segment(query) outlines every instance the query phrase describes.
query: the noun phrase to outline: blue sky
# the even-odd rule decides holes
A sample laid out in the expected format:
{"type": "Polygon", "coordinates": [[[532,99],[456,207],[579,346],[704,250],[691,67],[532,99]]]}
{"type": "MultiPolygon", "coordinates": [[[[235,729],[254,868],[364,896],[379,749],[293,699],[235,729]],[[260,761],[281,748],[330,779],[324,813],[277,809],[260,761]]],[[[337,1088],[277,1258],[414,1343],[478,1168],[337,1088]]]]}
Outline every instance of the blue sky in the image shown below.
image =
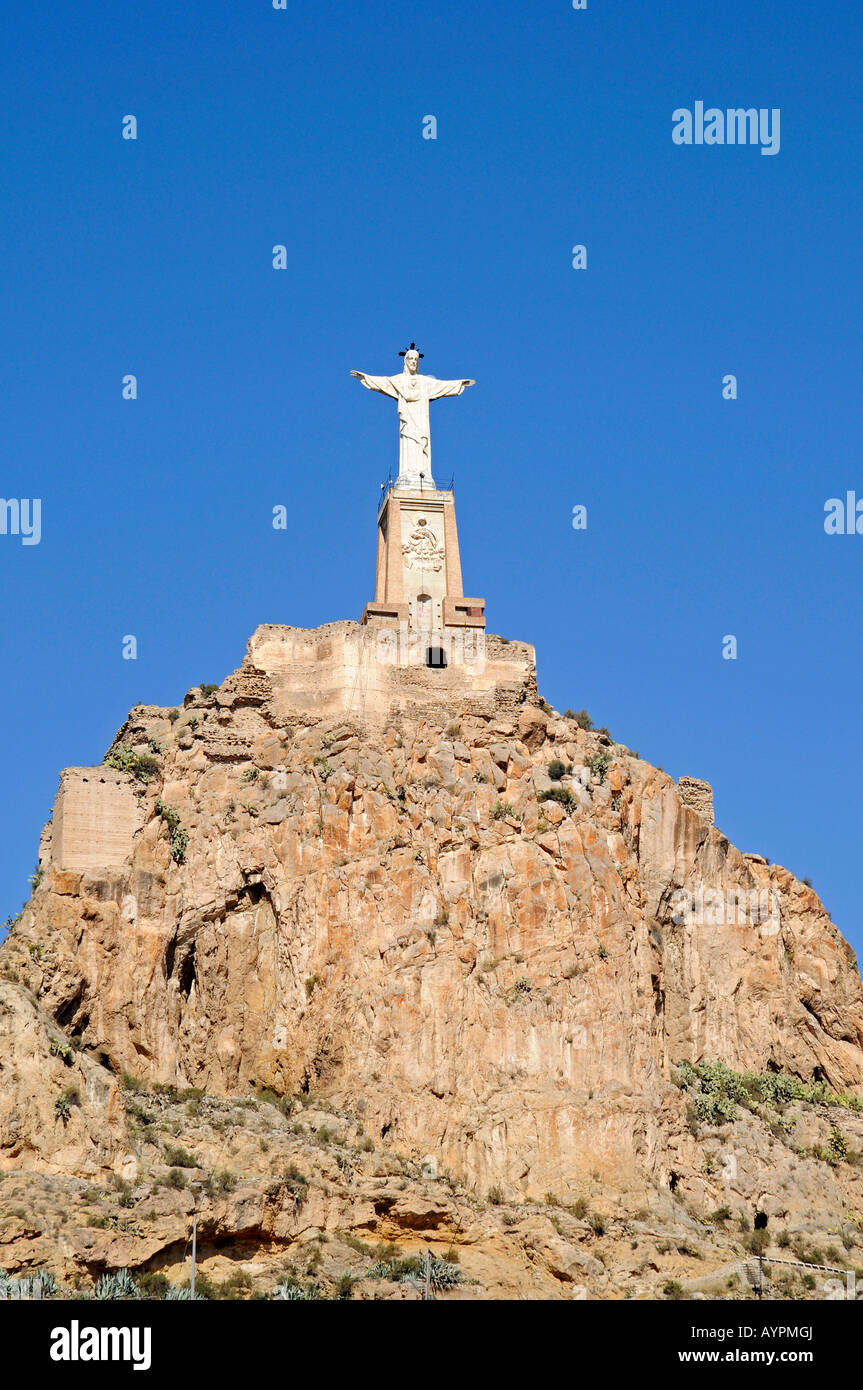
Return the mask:
{"type": "Polygon", "coordinates": [[[373,592],[378,484],[397,460],[395,409],[348,376],[399,370],[398,350],[416,338],[431,375],[476,377],[476,389],[431,408],[436,476],[455,474],[465,590],[486,596],[490,630],[536,643],[541,693],[559,708],[580,707],[655,764],[713,782],[718,824],[741,849],[763,853],[810,878],[852,945],[863,946],[863,919],[855,885],[860,836],[861,537],[824,535],[824,501],[863,484],[860,464],[860,7],[749,0],[695,7],[691,0],[531,3],[343,4],[298,0],[276,12],[270,0],[28,7],[7,20],[0,66],[3,244],[2,497],[42,498],[42,543],[0,535],[2,778],[0,801],[0,920],[20,907],[62,766],[99,762],[133,702],[177,703],[193,683],[220,680],[241,662],[247,637],[261,621],[310,626],[358,614],[373,592]],[[671,112],[695,104],[780,108],[782,150],[674,145],[671,112]],[[124,374],[138,376],[139,400],[121,400],[124,374]],[[739,400],[722,400],[724,374],[739,377],[739,400]],[[572,245],[588,246],[588,270],[572,270],[572,245]],[[739,659],[722,660],[723,635],[737,635],[739,659]],[[288,530],[272,530],[272,507],[288,506],[288,530]],[[589,507],[585,533],[569,524],[577,503],[589,507]],[[122,660],[122,637],[138,637],[138,660],[122,660]],[[120,138],[127,113],[138,117],[138,141],[120,138]],[[288,246],[288,269],[271,268],[275,244],[288,246]],[[437,141],[421,138],[425,115],[438,117],[437,141]]]}

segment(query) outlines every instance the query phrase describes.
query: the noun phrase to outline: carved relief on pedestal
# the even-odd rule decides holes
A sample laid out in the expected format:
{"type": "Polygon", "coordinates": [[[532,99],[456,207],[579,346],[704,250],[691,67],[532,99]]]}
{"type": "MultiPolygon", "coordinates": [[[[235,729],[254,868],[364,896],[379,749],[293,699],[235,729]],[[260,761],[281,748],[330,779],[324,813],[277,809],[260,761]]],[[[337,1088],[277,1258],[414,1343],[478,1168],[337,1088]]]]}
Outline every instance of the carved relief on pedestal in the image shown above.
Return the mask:
{"type": "Polygon", "coordinates": [[[420,518],[402,548],[405,568],[427,571],[438,573],[443,568],[445,557],[444,547],[429,527],[426,518],[420,518]]]}

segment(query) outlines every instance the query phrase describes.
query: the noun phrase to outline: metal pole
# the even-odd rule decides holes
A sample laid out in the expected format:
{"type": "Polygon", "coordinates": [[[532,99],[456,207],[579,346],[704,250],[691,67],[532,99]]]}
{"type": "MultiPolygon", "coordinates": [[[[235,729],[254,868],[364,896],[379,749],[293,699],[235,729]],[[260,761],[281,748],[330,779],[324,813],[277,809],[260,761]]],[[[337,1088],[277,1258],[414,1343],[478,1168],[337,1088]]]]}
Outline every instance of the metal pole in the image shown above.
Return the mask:
{"type": "Polygon", "coordinates": [[[195,1293],[196,1248],[196,1237],[197,1213],[196,1210],[193,1214],[192,1252],[192,1269],[190,1286],[190,1290],[193,1297],[195,1293]]]}
{"type": "Polygon", "coordinates": [[[431,1259],[430,1252],[427,1248],[426,1254],[425,1269],[425,1274],[424,1301],[428,1300],[430,1291],[430,1271],[431,1259]]]}

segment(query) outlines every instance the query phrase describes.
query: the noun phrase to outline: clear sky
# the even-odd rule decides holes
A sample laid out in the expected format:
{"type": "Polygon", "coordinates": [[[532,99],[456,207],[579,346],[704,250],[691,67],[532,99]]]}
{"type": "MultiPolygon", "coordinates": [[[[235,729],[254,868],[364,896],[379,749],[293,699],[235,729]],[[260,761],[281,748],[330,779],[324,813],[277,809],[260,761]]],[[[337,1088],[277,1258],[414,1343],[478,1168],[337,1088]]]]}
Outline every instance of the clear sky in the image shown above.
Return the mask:
{"type": "Polygon", "coordinates": [[[863,946],[859,891],[863,537],[824,534],[824,501],[863,486],[860,452],[861,13],[853,1],[733,0],[703,7],[690,0],[589,0],[586,12],[564,0],[329,3],[325,0],[184,0],[18,7],[6,15],[0,59],[3,355],[1,496],[42,499],[41,543],[0,534],[2,778],[0,802],[0,920],[21,907],[62,766],[99,762],[132,703],[178,703],[191,685],[225,678],[258,622],[312,625],[359,614],[373,590],[378,485],[397,461],[395,405],[350,379],[349,369],[389,375],[413,338],[431,375],[478,379],[466,395],[431,406],[435,475],[455,475],[465,591],[486,596],[489,630],[536,644],[541,693],[558,708],[579,707],[670,774],[703,776],[714,785],[717,823],[741,849],[763,853],[810,878],[854,947],[863,946]],[[671,113],[699,102],[781,110],[781,149],[674,144],[671,113]],[[138,376],[138,400],[121,399],[125,374],[138,376]],[[724,375],[738,376],[738,400],[722,400],[724,375]],[[574,505],[588,506],[587,531],[572,530],[574,505]],[[288,530],[272,529],[275,505],[288,506],[288,530]],[[587,270],[572,269],[573,245],[587,246],[587,270]],[[122,659],[124,635],[137,636],[138,660],[122,659]],[[738,660],[722,660],[723,636],[738,640],[738,660]],[[273,270],[274,245],[288,247],[288,269],[273,270]],[[138,140],[121,138],[126,114],[137,116],[138,140]],[[437,117],[437,140],[422,139],[424,116],[437,117]]]}

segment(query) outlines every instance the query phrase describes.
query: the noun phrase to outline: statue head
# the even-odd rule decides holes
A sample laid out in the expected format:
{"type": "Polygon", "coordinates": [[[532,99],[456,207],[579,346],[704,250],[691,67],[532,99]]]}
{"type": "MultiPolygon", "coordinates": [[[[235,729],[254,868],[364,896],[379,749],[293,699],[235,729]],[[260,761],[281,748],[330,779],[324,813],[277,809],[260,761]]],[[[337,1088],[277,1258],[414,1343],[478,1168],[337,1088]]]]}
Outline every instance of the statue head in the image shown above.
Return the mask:
{"type": "Polygon", "coordinates": [[[412,342],[410,348],[398,354],[404,358],[404,371],[412,375],[416,375],[418,371],[419,360],[425,355],[416,349],[416,345],[412,342]]]}

